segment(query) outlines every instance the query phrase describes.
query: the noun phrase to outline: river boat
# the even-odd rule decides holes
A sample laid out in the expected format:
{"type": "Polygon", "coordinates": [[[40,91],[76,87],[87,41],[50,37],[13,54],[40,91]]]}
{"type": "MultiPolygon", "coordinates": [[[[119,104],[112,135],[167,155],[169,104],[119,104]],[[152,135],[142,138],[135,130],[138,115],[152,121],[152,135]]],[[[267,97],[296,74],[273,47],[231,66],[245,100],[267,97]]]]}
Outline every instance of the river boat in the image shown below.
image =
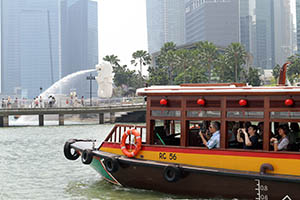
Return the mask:
{"type": "Polygon", "coordinates": [[[223,84],[182,84],[178,86],[154,86],[138,89],[137,94],[145,97],[147,102],[146,121],[146,126],[116,124],[103,142],[98,147],[94,140],[69,139],[64,146],[64,155],[71,160],[75,160],[81,156],[81,161],[95,169],[107,181],[121,186],[151,190],[174,194],[205,198],[254,199],[258,200],[277,199],[287,200],[300,198],[300,135],[299,131],[300,115],[300,86],[286,86],[285,74],[288,62],[281,68],[278,86],[269,87],[254,87],[239,83],[223,84]],[[233,136],[234,125],[246,126],[247,123],[261,125],[258,149],[243,149],[233,136]],[[199,130],[203,131],[211,121],[218,121],[220,125],[220,148],[207,149],[199,135],[199,130]],[[278,129],[279,125],[293,126],[299,127],[289,133],[295,138],[290,140],[286,151],[275,151],[269,138],[278,137],[278,129]]]}

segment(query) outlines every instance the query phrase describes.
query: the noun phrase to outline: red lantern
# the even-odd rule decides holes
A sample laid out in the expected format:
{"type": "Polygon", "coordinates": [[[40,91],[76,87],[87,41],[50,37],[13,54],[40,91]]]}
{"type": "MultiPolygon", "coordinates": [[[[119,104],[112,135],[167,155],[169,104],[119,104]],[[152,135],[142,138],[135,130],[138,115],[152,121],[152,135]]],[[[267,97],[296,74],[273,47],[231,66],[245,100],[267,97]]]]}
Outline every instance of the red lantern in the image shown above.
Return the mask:
{"type": "Polygon", "coordinates": [[[285,105],[288,106],[292,106],[294,103],[293,99],[286,99],[285,101],[285,105]]]}
{"type": "Polygon", "coordinates": [[[202,99],[198,99],[197,102],[197,104],[203,106],[205,105],[205,100],[201,98],[202,99]]]}
{"type": "Polygon", "coordinates": [[[242,106],[246,106],[247,104],[247,100],[243,99],[239,100],[239,105],[242,106]]]}
{"type": "Polygon", "coordinates": [[[167,105],[167,100],[165,99],[161,99],[160,101],[160,105],[164,105],[163,106],[167,105]]]}

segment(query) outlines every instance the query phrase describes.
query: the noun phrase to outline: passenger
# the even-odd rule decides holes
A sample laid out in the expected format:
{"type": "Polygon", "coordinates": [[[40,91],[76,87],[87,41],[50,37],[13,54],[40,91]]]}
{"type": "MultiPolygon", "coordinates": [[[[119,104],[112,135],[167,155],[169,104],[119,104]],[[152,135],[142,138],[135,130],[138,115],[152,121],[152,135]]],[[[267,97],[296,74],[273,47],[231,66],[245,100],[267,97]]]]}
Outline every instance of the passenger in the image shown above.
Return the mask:
{"type": "Polygon", "coordinates": [[[278,142],[278,139],[274,137],[270,139],[271,145],[275,146],[274,147],[274,151],[276,151],[287,150],[287,149],[289,142],[287,135],[288,131],[288,127],[284,125],[280,125],[278,128],[279,136],[280,134],[281,138],[278,142]]]}
{"type": "Polygon", "coordinates": [[[243,143],[243,148],[246,149],[257,149],[258,147],[258,139],[257,130],[257,126],[253,125],[250,125],[248,128],[248,133],[247,133],[245,128],[239,129],[237,135],[237,141],[241,143],[243,143]],[[242,132],[244,134],[244,138],[241,137],[242,132]]]}
{"type": "Polygon", "coordinates": [[[294,143],[298,141],[296,140],[299,140],[300,136],[300,131],[299,124],[296,122],[292,122],[290,125],[291,132],[290,133],[292,140],[293,138],[294,143]]]}
{"type": "Polygon", "coordinates": [[[202,133],[201,128],[199,134],[201,138],[204,145],[209,149],[215,148],[219,148],[220,146],[220,133],[219,131],[220,127],[220,123],[216,121],[212,121],[214,122],[211,122],[209,127],[209,131],[212,135],[210,139],[207,141],[203,135],[205,133],[202,133]]]}
{"type": "Polygon", "coordinates": [[[258,125],[258,132],[257,130],[259,138],[261,141],[263,138],[264,124],[264,122],[259,122],[258,125]]]}

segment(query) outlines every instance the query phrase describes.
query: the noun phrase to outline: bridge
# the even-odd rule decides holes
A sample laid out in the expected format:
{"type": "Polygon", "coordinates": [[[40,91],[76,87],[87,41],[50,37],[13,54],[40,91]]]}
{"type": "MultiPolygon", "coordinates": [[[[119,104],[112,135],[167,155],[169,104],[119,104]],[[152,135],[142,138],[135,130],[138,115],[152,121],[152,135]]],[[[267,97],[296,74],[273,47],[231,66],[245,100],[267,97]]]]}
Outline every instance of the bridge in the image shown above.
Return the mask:
{"type": "Polygon", "coordinates": [[[146,104],[142,98],[137,97],[135,98],[126,98],[126,100],[122,99],[114,99],[114,101],[109,100],[103,101],[99,105],[95,104],[82,106],[68,106],[61,104],[54,105],[53,107],[46,106],[34,107],[14,107],[16,106],[8,107],[2,107],[0,110],[0,127],[9,127],[9,116],[35,115],[39,115],[39,126],[44,126],[44,115],[58,115],[59,125],[64,125],[64,119],[65,119],[64,115],[69,114],[99,114],[99,124],[104,124],[104,113],[110,113],[110,123],[114,123],[115,119],[115,113],[120,112],[125,112],[142,111],[146,110],[146,104]]]}

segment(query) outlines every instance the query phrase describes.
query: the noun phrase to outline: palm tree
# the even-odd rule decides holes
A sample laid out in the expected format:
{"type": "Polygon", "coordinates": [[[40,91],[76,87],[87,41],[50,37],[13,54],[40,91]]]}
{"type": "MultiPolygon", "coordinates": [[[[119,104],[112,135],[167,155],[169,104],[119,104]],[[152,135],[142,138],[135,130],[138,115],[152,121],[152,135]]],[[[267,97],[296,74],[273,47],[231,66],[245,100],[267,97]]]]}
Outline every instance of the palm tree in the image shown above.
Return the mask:
{"type": "Polygon", "coordinates": [[[142,75],[142,66],[145,66],[151,64],[151,58],[150,54],[146,51],[142,50],[139,50],[137,51],[132,54],[132,58],[134,59],[131,60],[131,64],[134,64],[134,66],[137,66],[138,63],[140,66],[140,72],[142,75]]]}
{"type": "Polygon", "coordinates": [[[173,84],[173,79],[174,79],[173,75],[174,75],[173,69],[176,63],[176,44],[172,42],[168,42],[164,44],[164,45],[161,49],[159,56],[157,58],[157,65],[162,68],[164,68],[168,73],[169,78],[168,80],[168,84],[173,84]]]}
{"type": "Polygon", "coordinates": [[[232,44],[228,46],[225,50],[225,55],[227,64],[234,66],[234,72],[235,82],[239,82],[238,77],[239,75],[242,70],[242,65],[244,65],[246,63],[247,53],[244,47],[239,43],[232,43],[232,44]]]}
{"type": "Polygon", "coordinates": [[[217,48],[213,43],[206,41],[202,42],[197,43],[196,46],[198,53],[200,63],[208,70],[208,81],[211,82],[212,69],[216,64],[218,60],[219,53],[217,48]]]}
{"type": "Polygon", "coordinates": [[[119,64],[120,60],[119,61],[118,56],[112,55],[105,55],[107,56],[103,57],[103,60],[108,62],[113,66],[118,67],[121,65],[119,64]]]}

